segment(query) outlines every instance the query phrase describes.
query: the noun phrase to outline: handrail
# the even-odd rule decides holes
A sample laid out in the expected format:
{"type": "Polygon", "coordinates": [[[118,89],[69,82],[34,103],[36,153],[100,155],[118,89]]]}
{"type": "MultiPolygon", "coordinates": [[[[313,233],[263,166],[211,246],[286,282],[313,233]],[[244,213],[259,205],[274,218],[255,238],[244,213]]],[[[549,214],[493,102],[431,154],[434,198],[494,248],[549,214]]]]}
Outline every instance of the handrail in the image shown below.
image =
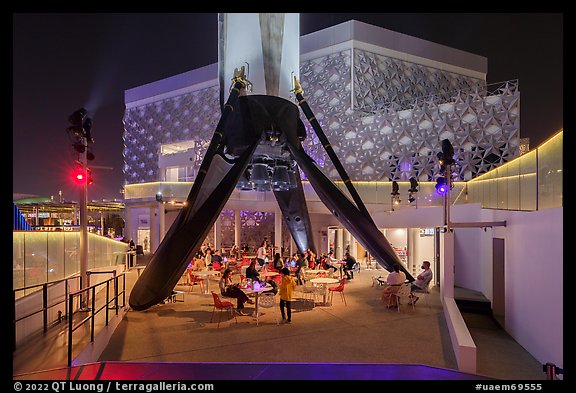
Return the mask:
{"type": "Polygon", "coordinates": [[[36,287],[40,287],[49,284],[56,284],[61,282],[70,280],[71,279],[78,278],[80,277],[77,272],[76,274],[66,278],[47,282],[39,284],[32,285],[30,286],[13,289],[14,292],[28,290],[36,287]]]}
{"type": "Polygon", "coordinates": [[[126,273],[122,273],[100,283],[91,286],[74,292],[69,294],[68,301],[70,310],[72,309],[75,297],[80,296],[90,291],[91,303],[90,314],[73,326],[73,318],[68,318],[68,366],[72,366],[72,346],[73,332],[80,327],[84,325],[87,321],[91,321],[90,334],[90,342],[94,342],[95,330],[95,317],[100,311],[105,310],[105,325],[108,326],[109,318],[108,312],[110,303],[114,301],[115,314],[118,315],[119,304],[118,303],[119,296],[122,295],[122,308],[126,303],[125,299],[126,293],[126,273]],[[102,285],[106,285],[106,300],[103,306],[102,306],[96,310],[96,288],[102,285]],[[109,298],[110,281],[114,281],[114,295],[112,299],[109,298]],[[118,280],[121,276],[123,280],[123,286],[122,291],[118,292],[118,280]]]}
{"type": "MultiPolygon", "coordinates": [[[[48,328],[48,309],[49,309],[63,303],[65,304],[64,320],[68,317],[70,310],[66,301],[68,297],[68,292],[69,288],[68,281],[74,279],[80,279],[79,287],[83,281],[80,275],[74,275],[67,278],[21,288],[13,289],[14,296],[13,297],[13,323],[14,327],[13,344],[13,351],[16,351],[16,324],[21,321],[42,312],[43,314],[43,333],[46,333],[48,328]],[[38,287],[42,287],[42,308],[27,314],[16,319],[16,303],[17,299],[16,296],[17,292],[32,289],[38,287]],[[65,290],[64,299],[56,302],[48,306],[48,287],[51,286],[64,282],[65,282],[65,290]]],[[[60,323],[60,315],[58,321],[60,323]]]]}

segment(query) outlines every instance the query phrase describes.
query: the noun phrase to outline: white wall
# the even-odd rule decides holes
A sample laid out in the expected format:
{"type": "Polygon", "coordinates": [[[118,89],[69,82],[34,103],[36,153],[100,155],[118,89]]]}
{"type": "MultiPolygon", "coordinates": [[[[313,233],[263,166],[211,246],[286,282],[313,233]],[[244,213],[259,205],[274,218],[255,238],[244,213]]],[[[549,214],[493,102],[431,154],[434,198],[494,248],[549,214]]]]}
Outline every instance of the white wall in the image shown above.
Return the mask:
{"type": "MultiPolygon", "coordinates": [[[[506,331],[541,363],[552,362],[563,369],[563,283],[564,279],[563,268],[563,208],[552,208],[534,212],[510,212],[506,213],[507,227],[503,232],[506,240],[505,246],[506,264],[505,268],[506,280],[506,331]]],[[[498,212],[502,216],[507,212],[498,212]]]]}
{"type": "Polygon", "coordinates": [[[482,210],[473,205],[455,207],[452,222],[506,221],[506,226],[483,229],[477,228],[455,228],[455,285],[479,291],[492,301],[492,238],[503,238],[505,242],[505,298],[506,302],[505,329],[513,338],[541,363],[552,362],[563,369],[563,208],[529,212],[490,210],[482,210]]]}
{"type": "Polygon", "coordinates": [[[385,230],[384,234],[386,238],[393,247],[400,248],[404,249],[407,245],[407,232],[405,228],[391,228],[385,230]]]}

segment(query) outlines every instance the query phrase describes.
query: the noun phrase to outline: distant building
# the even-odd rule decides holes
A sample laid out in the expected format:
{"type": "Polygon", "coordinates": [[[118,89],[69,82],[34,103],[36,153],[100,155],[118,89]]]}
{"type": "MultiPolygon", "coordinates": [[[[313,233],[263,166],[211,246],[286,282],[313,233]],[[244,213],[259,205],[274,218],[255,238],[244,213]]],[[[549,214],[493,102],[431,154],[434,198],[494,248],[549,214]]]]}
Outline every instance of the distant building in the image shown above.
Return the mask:
{"type": "MultiPolygon", "coordinates": [[[[458,179],[468,180],[519,155],[519,137],[520,95],[516,81],[505,82],[495,87],[486,85],[487,62],[486,58],[356,21],[351,21],[300,37],[301,81],[305,96],[352,180],[407,180],[413,176],[421,180],[434,180],[437,174],[436,155],[442,139],[449,139],[455,148],[458,179]]],[[[124,171],[126,184],[156,181],[193,181],[220,115],[217,63],[125,91],[124,171]]],[[[308,128],[308,137],[304,143],[306,149],[331,178],[338,179],[337,172],[322,150],[312,129],[308,128]]]]}
{"type": "MultiPolygon", "coordinates": [[[[306,99],[353,182],[362,182],[361,195],[372,195],[364,202],[377,210],[385,210],[389,201],[382,185],[390,180],[406,181],[413,176],[422,182],[434,182],[439,173],[436,155],[443,139],[449,139],[455,150],[457,180],[468,180],[519,156],[519,138],[520,94],[516,80],[493,86],[486,85],[487,58],[356,21],[350,21],[300,37],[300,80],[306,99]]],[[[150,250],[154,251],[185,201],[220,117],[218,65],[213,64],[125,91],[124,140],[124,162],[127,235],[141,244],[147,236],[150,240],[150,250]],[[159,208],[158,199],[165,207],[159,208]]],[[[234,192],[216,224],[214,233],[206,240],[217,246],[247,242],[276,234],[275,244],[290,242],[290,236],[273,214],[278,206],[269,192],[248,199],[234,192]],[[243,229],[239,235],[238,221],[243,229]]],[[[303,115],[308,135],[303,146],[328,177],[336,181],[341,179],[303,115]]],[[[310,200],[309,210],[322,216],[311,216],[316,232],[329,233],[328,226],[339,223],[330,221],[328,209],[310,200]]],[[[425,198],[422,192],[419,203],[440,203],[435,195],[425,198]]],[[[306,198],[313,198],[315,192],[305,185],[306,198]]],[[[315,239],[317,243],[328,244],[328,240],[315,239]]]]}

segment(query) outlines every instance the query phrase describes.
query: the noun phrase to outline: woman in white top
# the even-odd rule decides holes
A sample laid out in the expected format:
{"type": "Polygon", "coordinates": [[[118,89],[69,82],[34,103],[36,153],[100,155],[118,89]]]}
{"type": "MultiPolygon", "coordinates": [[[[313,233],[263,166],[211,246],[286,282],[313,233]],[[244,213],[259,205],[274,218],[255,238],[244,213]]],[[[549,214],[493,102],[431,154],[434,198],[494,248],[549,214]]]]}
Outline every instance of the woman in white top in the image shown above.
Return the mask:
{"type": "Polygon", "coordinates": [[[261,267],[262,266],[263,266],[265,262],[266,254],[266,249],[267,243],[264,239],[260,247],[257,251],[257,255],[256,258],[261,267]]]}
{"type": "Polygon", "coordinates": [[[393,264],[393,271],[388,276],[386,280],[386,285],[383,291],[382,296],[382,302],[389,308],[393,308],[397,307],[397,298],[389,296],[393,293],[396,293],[400,287],[406,280],[406,276],[404,272],[400,271],[400,266],[397,264],[393,264]]]}

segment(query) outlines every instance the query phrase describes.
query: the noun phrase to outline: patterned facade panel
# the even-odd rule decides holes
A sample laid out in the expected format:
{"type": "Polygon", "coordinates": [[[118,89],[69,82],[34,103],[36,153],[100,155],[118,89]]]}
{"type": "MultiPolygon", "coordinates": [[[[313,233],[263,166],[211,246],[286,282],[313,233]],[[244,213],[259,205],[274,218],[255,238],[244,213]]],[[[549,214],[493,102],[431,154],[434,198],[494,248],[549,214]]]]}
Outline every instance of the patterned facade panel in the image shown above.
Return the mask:
{"type": "MultiPolygon", "coordinates": [[[[300,72],[302,85],[306,99],[351,179],[359,181],[384,180],[404,180],[415,177],[423,181],[434,181],[438,174],[437,155],[443,139],[449,139],[455,150],[457,180],[469,180],[519,155],[519,135],[520,97],[517,81],[501,83],[497,88],[486,86],[479,80],[358,50],[354,51],[354,63],[351,50],[344,50],[336,53],[302,62],[300,72]],[[356,106],[362,102],[363,110],[352,108],[352,93],[356,106]]],[[[189,164],[197,171],[220,116],[218,101],[218,86],[209,88],[127,110],[125,114],[124,152],[126,184],[161,180],[157,164],[160,144],[194,140],[197,147],[189,164]]],[[[338,174],[311,127],[302,114],[309,135],[303,143],[305,149],[330,179],[339,180],[338,174]]]]}
{"type": "Polygon", "coordinates": [[[128,184],[155,181],[161,180],[158,165],[158,156],[161,144],[193,140],[198,148],[194,149],[190,164],[194,168],[198,168],[203,158],[204,153],[211,138],[220,116],[218,87],[214,86],[141,106],[131,108],[126,110],[124,117],[124,167],[125,181],[128,184]]]}
{"type": "Polygon", "coordinates": [[[410,103],[416,99],[434,95],[448,99],[455,90],[468,90],[477,87],[481,87],[485,84],[483,80],[445,71],[431,67],[381,55],[358,49],[354,49],[354,109],[388,106],[393,103],[402,106],[410,103]]]}
{"type": "MultiPolygon", "coordinates": [[[[301,65],[303,83],[307,100],[350,177],[354,180],[406,180],[413,176],[424,181],[435,180],[439,170],[436,157],[443,139],[449,139],[455,147],[457,180],[467,180],[510,160],[518,155],[519,137],[519,93],[516,82],[503,83],[496,91],[488,91],[484,81],[355,49],[354,54],[354,87],[355,111],[350,108],[350,51],[308,61],[301,65]],[[324,94],[327,87],[339,93],[339,106],[324,94]],[[358,103],[362,103],[363,110],[358,110],[358,103]]],[[[339,179],[336,170],[317,140],[309,137],[304,143],[307,151],[333,180],[339,179]]],[[[313,130],[309,128],[309,135],[314,136],[313,130]]]]}
{"type": "MultiPolygon", "coordinates": [[[[240,244],[237,246],[248,245],[251,249],[250,253],[254,253],[261,243],[263,239],[267,239],[270,245],[274,243],[275,235],[275,220],[274,213],[269,212],[249,211],[241,210],[240,215],[241,219],[240,244]]],[[[230,247],[234,244],[235,234],[235,210],[222,210],[220,217],[221,227],[221,242],[223,247],[230,247]]],[[[282,220],[282,226],[281,230],[282,234],[282,247],[289,248],[291,236],[285,220],[282,220]]],[[[204,243],[214,244],[214,234],[211,230],[205,239],[204,243]]]]}

